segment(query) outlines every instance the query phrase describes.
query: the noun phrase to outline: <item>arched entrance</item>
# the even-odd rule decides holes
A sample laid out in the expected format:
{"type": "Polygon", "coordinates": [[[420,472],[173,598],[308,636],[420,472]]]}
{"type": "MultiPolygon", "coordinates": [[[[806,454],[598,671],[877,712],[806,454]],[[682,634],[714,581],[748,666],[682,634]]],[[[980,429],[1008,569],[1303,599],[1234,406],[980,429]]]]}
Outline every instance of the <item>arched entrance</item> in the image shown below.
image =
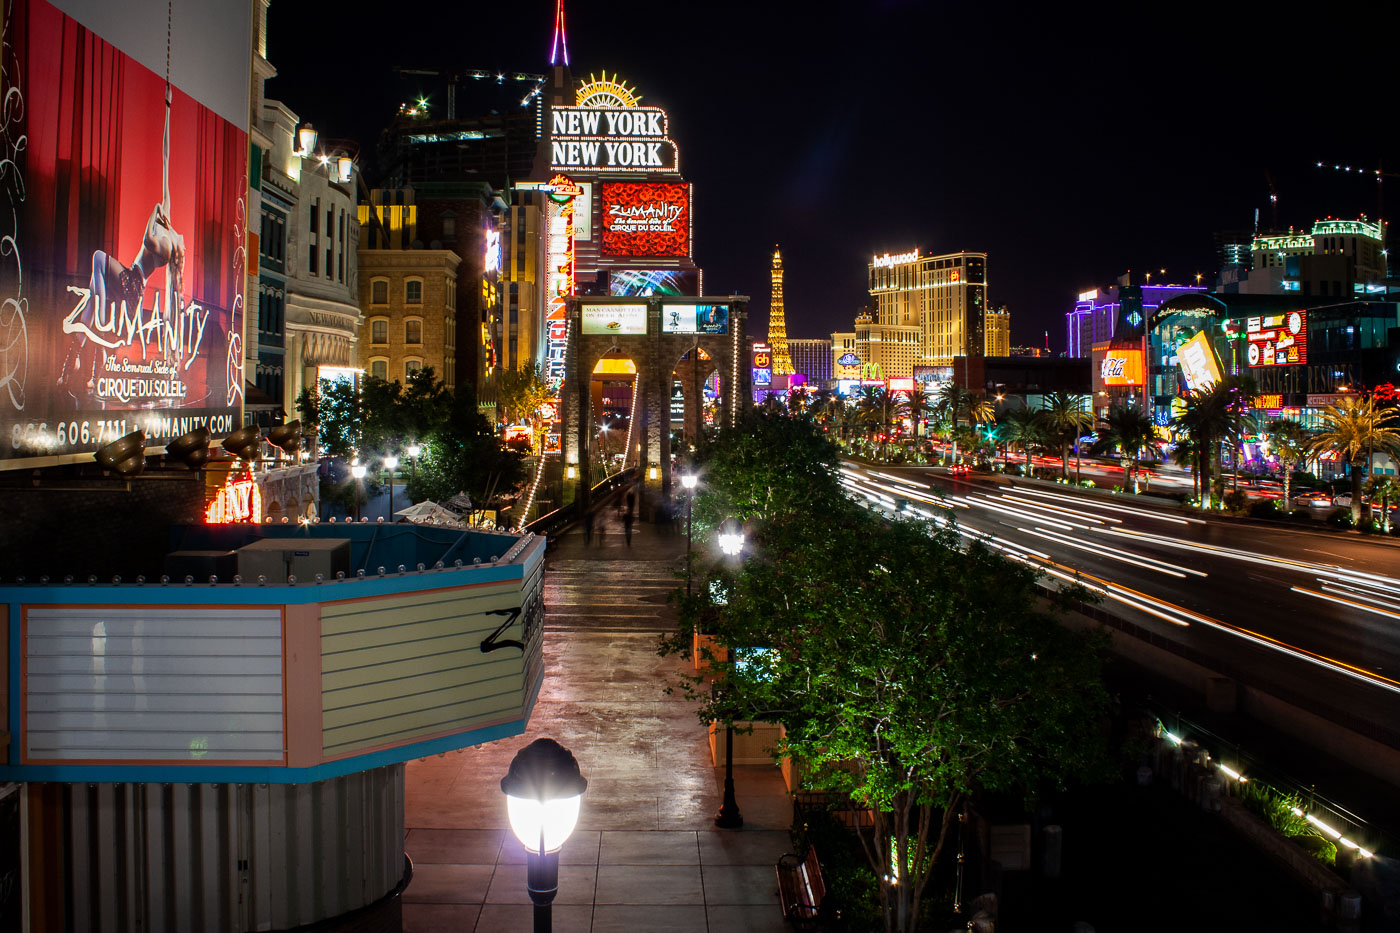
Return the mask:
{"type": "Polygon", "coordinates": [[[566,482],[575,482],[575,498],[587,506],[591,488],[604,477],[597,472],[594,377],[603,361],[627,358],[635,367],[625,466],[637,466],[640,481],[642,518],[652,518],[656,505],[669,499],[672,487],[671,406],[676,375],[691,376],[691,398],[702,396],[705,377],[718,373],[720,392],[713,409],[715,424],[733,425],[739,410],[752,402],[751,371],[747,363],[746,296],[729,296],[721,298],[569,298],[567,312],[568,331],[564,384],[561,399],[561,451],[566,482]],[[689,359],[700,361],[692,369],[689,359]]]}

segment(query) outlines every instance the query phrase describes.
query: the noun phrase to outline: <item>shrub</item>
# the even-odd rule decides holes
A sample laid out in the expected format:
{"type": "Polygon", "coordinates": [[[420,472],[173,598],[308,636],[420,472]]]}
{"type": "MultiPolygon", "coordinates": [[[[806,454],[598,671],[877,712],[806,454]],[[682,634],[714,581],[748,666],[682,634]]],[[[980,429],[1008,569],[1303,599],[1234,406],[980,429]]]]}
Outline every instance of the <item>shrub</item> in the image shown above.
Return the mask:
{"type": "Polygon", "coordinates": [[[1366,535],[1382,533],[1382,527],[1380,521],[1374,518],[1368,517],[1363,519],[1357,527],[1360,532],[1366,535]]]}
{"type": "Polygon", "coordinates": [[[1248,517],[1262,519],[1279,519],[1285,516],[1284,511],[1279,507],[1278,500],[1266,499],[1252,503],[1248,509],[1248,517]]]}
{"type": "Polygon", "coordinates": [[[1245,514],[1249,508],[1249,502],[1248,497],[1244,492],[1237,490],[1232,490],[1225,493],[1222,501],[1226,509],[1233,514],[1240,515],[1245,514]]]}
{"type": "Polygon", "coordinates": [[[1353,521],[1350,508],[1342,507],[1333,510],[1328,516],[1326,520],[1330,525],[1339,528],[1349,528],[1353,527],[1353,521]]]}

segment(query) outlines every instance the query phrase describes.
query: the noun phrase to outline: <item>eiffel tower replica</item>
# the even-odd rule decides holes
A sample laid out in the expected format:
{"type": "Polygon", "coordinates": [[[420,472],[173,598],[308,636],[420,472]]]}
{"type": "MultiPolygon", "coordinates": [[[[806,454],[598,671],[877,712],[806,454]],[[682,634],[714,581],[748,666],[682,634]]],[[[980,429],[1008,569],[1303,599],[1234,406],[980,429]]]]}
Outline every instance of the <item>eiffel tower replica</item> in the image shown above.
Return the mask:
{"type": "Polygon", "coordinates": [[[768,338],[772,353],[772,375],[791,375],[795,372],[787,341],[783,293],[783,267],[780,249],[776,245],[772,258],[771,273],[772,277],[770,311],[768,326],[768,338]]]}

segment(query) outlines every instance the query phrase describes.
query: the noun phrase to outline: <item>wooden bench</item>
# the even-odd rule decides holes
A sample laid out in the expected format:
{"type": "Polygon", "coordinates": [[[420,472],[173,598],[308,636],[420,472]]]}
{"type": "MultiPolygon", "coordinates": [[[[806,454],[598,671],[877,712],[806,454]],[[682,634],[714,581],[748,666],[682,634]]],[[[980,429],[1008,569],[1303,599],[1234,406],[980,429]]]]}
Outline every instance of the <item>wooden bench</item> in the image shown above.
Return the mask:
{"type": "Polygon", "coordinates": [[[826,888],[814,847],[809,846],[805,858],[800,858],[794,854],[786,854],[782,856],[776,866],[780,903],[785,919],[791,921],[796,928],[802,930],[815,929],[822,904],[826,895],[826,888]]]}

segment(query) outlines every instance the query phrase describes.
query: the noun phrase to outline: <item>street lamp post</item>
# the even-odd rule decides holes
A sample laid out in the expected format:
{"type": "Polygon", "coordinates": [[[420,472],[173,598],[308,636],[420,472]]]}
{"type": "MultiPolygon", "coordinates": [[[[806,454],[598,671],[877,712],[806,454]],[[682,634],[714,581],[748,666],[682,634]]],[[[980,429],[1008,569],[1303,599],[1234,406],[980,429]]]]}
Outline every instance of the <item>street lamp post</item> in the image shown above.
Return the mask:
{"type": "MultiPolygon", "coordinates": [[[[731,716],[726,723],[725,748],[726,747],[724,793],[722,804],[714,821],[717,827],[729,829],[738,829],[743,827],[743,819],[736,800],[733,773],[733,724],[731,716]]],[[[718,534],[718,542],[722,553],[729,557],[738,557],[743,549],[744,536],[741,531],[728,531],[718,534]]],[[[731,676],[734,670],[733,647],[728,651],[731,676]]]]}
{"type": "Polygon", "coordinates": [[[686,491],[687,501],[687,550],[686,555],[687,577],[687,597],[691,595],[692,587],[691,549],[692,545],[692,507],[694,491],[698,483],[698,477],[690,472],[681,476],[682,485],[686,491]]]}
{"type": "Polygon", "coordinates": [[[411,466],[411,478],[410,482],[416,487],[416,463],[422,451],[421,445],[415,443],[408,446],[406,450],[410,458],[411,466]]]}
{"type": "Polygon", "coordinates": [[[507,798],[508,819],[513,833],[525,848],[527,857],[527,890],[533,906],[534,933],[550,933],[552,926],[552,906],[558,887],[559,851],[577,824],[582,795],[587,787],[573,754],[552,739],[541,737],[517,753],[500,785],[507,798]]]}
{"type": "Polygon", "coordinates": [[[388,472],[389,478],[389,514],[388,521],[394,522],[394,510],[393,506],[394,496],[394,482],[396,469],[399,464],[399,458],[395,455],[388,455],[383,459],[383,464],[388,472]]]}
{"type": "Polygon", "coordinates": [[[351,467],[351,474],[356,482],[355,497],[355,520],[359,522],[360,516],[360,491],[362,482],[367,473],[367,466],[354,462],[351,467]]]}

